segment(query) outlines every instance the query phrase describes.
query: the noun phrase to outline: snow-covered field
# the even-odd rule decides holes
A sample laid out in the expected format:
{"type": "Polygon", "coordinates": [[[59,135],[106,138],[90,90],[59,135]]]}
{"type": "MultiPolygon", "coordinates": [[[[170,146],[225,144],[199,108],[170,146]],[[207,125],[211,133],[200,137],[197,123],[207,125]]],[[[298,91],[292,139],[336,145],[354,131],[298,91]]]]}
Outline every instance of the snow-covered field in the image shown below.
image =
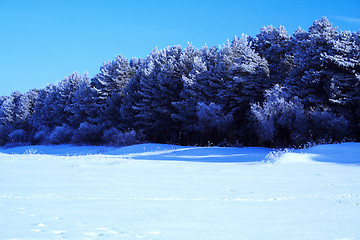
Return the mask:
{"type": "Polygon", "coordinates": [[[27,146],[0,150],[0,239],[152,239],[177,240],[275,239],[360,239],[360,143],[315,146],[309,149],[279,152],[264,148],[207,148],[185,147],[156,144],[145,144],[121,148],[60,146],[27,146]]]}

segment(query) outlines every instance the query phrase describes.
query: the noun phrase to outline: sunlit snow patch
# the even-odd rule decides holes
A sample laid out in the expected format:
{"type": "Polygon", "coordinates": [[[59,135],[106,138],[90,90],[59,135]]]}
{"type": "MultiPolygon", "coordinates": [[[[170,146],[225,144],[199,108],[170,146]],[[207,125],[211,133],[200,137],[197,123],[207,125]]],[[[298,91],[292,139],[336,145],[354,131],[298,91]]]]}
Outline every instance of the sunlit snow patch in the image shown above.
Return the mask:
{"type": "Polygon", "coordinates": [[[301,153],[288,152],[283,154],[282,154],[279,159],[278,162],[282,164],[297,163],[307,163],[314,162],[313,159],[318,156],[317,154],[301,153]]]}
{"type": "Polygon", "coordinates": [[[275,150],[266,155],[265,160],[262,162],[269,164],[281,164],[302,163],[308,163],[313,162],[315,158],[319,156],[318,154],[305,153],[301,152],[292,152],[292,151],[288,149],[283,149],[285,150],[275,150]]]}

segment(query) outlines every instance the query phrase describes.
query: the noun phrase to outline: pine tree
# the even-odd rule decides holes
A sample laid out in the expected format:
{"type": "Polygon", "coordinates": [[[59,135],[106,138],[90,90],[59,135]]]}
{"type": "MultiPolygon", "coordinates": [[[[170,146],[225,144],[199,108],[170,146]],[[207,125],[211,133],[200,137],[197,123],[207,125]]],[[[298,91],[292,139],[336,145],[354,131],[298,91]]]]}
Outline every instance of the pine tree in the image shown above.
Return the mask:
{"type": "Polygon", "coordinates": [[[269,64],[270,78],[275,82],[280,84],[284,82],[291,70],[293,63],[293,57],[290,53],[293,43],[291,36],[288,34],[283,26],[281,26],[277,29],[271,25],[262,28],[259,34],[257,34],[255,39],[252,39],[253,47],[259,55],[267,60],[269,64]]]}
{"type": "Polygon", "coordinates": [[[48,128],[51,124],[52,119],[50,107],[51,106],[47,105],[46,100],[49,94],[54,90],[55,86],[51,84],[46,87],[47,88],[40,89],[37,95],[37,97],[35,101],[34,111],[32,115],[30,121],[29,119],[33,131],[37,132],[39,130],[43,128],[48,128]]]}
{"type": "Polygon", "coordinates": [[[3,103],[3,101],[4,103],[7,98],[7,96],[0,96],[0,108],[3,103]]]}
{"type": "Polygon", "coordinates": [[[148,137],[154,141],[162,141],[169,140],[174,141],[178,136],[178,130],[171,117],[175,110],[175,109],[172,103],[178,101],[181,90],[183,86],[182,79],[182,71],[179,65],[179,60],[181,53],[181,46],[175,46],[159,51],[156,48],[145,61],[144,66],[144,71],[140,79],[140,86],[139,93],[141,97],[135,104],[135,109],[139,112],[136,116],[136,127],[143,130],[148,137]]]}
{"type": "Polygon", "coordinates": [[[200,140],[198,141],[201,145],[205,145],[211,143],[219,144],[219,142],[224,140],[225,136],[228,131],[233,120],[231,114],[225,115],[221,106],[217,104],[213,103],[207,104],[202,102],[198,102],[196,107],[197,123],[195,126],[196,130],[200,133],[200,140]]]}
{"type": "MultiPolygon", "coordinates": [[[[198,120],[197,115],[197,105],[199,101],[206,101],[207,95],[204,90],[204,86],[202,84],[204,83],[203,78],[199,75],[205,76],[208,71],[205,63],[201,57],[197,54],[195,55],[187,56],[186,58],[188,62],[192,61],[191,67],[191,71],[186,75],[185,73],[182,77],[183,83],[183,88],[180,93],[179,101],[171,103],[176,110],[170,115],[176,124],[180,125],[181,132],[180,137],[180,141],[185,141],[182,143],[187,144],[191,143],[194,144],[200,144],[194,139],[197,131],[198,120]]],[[[188,52],[183,52],[182,56],[188,52]]],[[[208,90],[212,89],[206,88],[208,90]]]]}
{"type": "Polygon", "coordinates": [[[124,91],[123,91],[130,79],[134,77],[136,70],[138,61],[134,58],[131,62],[131,65],[125,57],[117,55],[114,60],[103,64],[103,65],[100,69],[100,73],[96,74],[94,78],[91,79],[91,85],[95,91],[97,97],[95,98],[98,110],[97,115],[101,117],[97,123],[105,127],[110,127],[116,125],[120,123],[120,109],[122,101],[124,95],[124,91]]]}
{"type": "Polygon", "coordinates": [[[217,72],[223,72],[224,75],[222,85],[217,96],[226,116],[229,112],[233,117],[233,131],[237,139],[241,138],[242,142],[249,142],[252,135],[249,128],[248,130],[248,114],[250,110],[250,103],[262,102],[263,98],[263,92],[271,86],[271,82],[269,76],[269,70],[267,61],[259,56],[251,47],[252,46],[245,35],[240,38],[235,37],[232,43],[225,46],[220,52],[220,58],[217,64],[217,72]]]}
{"type": "Polygon", "coordinates": [[[79,73],[75,72],[69,76],[64,78],[63,80],[59,82],[53,92],[54,96],[54,101],[52,109],[54,116],[56,116],[56,126],[60,126],[66,124],[71,127],[77,127],[76,124],[79,121],[75,121],[73,114],[72,109],[73,104],[72,104],[74,96],[76,92],[80,87],[82,82],[84,81],[82,77],[79,73]]]}
{"type": "Polygon", "coordinates": [[[324,86],[326,86],[331,78],[332,72],[328,65],[322,56],[326,55],[332,51],[333,41],[338,34],[337,28],[332,26],[332,24],[325,17],[319,20],[315,21],[309,29],[309,34],[299,29],[294,34],[295,43],[293,55],[294,55],[294,67],[287,81],[287,85],[291,87],[291,91],[302,100],[306,108],[312,107],[320,104],[325,105],[329,105],[329,98],[324,86]]]}
{"type": "Polygon", "coordinates": [[[141,101],[140,88],[140,79],[142,78],[143,70],[144,69],[140,69],[136,74],[134,78],[130,79],[127,85],[124,89],[124,96],[122,104],[120,108],[121,126],[121,130],[129,130],[138,129],[136,125],[138,125],[136,123],[137,119],[136,118],[137,114],[139,114],[139,110],[137,109],[136,104],[137,103],[141,101]]]}
{"type": "Polygon", "coordinates": [[[6,126],[10,128],[12,128],[14,124],[16,121],[16,110],[17,112],[16,100],[13,92],[13,94],[8,97],[2,104],[0,110],[0,121],[1,125],[6,126]]]}
{"type": "Polygon", "coordinates": [[[332,40],[332,50],[328,53],[324,52],[321,57],[328,67],[328,68],[332,70],[332,75],[329,84],[327,85],[330,97],[330,101],[336,104],[345,105],[352,104],[352,101],[359,102],[359,82],[357,78],[360,71],[360,62],[359,53],[360,49],[356,42],[354,35],[349,32],[344,31],[340,33],[336,38],[332,40]]]}
{"type": "Polygon", "coordinates": [[[19,105],[17,113],[18,125],[17,123],[19,129],[23,129],[25,131],[30,131],[31,129],[31,123],[30,121],[34,112],[36,101],[40,90],[34,89],[22,95],[20,99],[19,100],[19,105]]]}
{"type": "Polygon", "coordinates": [[[79,77],[78,82],[70,100],[69,104],[65,108],[69,114],[69,124],[75,128],[79,127],[81,123],[85,122],[96,123],[98,119],[95,102],[95,93],[93,88],[91,88],[89,78],[87,74],[79,77]]]}

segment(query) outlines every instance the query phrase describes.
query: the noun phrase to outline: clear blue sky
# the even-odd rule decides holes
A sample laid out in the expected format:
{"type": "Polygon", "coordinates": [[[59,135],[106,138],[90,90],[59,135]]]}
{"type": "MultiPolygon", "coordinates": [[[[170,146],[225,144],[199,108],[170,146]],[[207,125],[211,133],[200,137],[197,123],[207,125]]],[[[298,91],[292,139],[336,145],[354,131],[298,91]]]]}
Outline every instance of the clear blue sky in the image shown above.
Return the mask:
{"type": "Polygon", "coordinates": [[[244,33],[248,35],[255,36],[263,26],[272,25],[276,27],[283,25],[291,35],[299,25],[307,30],[314,20],[327,16],[331,22],[341,30],[360,31],[360,0],[308,0],[304,1],[264,0],[244,1],[240,0],[200,1],[195,0],[175,1],[168,0],[164,1],[139,0],[133,1],[100,0],[96,1],[86,0],[0,0],[0,95],[8,95],[12,92],[17,90],[23,93],[33,88],[42,88],[51,83],[55,83],[75,71],[82,73],[87,71],[91,77],[99,71],[99,67],[106,61],[113,59],[117,54],[121,54],[129,59],[134,56],[144,58],[149,54],[156,45],[160,50],[166,46],[179,44],[184,47],[190,42],[196,47],[218,45],[244,33]]]}

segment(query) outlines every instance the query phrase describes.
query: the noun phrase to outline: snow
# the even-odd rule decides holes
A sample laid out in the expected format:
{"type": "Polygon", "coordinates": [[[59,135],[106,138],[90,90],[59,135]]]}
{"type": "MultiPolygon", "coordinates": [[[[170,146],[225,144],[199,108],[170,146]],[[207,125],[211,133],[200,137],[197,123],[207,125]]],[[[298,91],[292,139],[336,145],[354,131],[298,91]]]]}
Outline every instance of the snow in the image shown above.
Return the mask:
{"type": "Polygon", "coordinates": [[[0,150],[0,239],[182,239],[360,239],[360,143],[346,143],[333,145],[321,145],[302,150],[276,150],[261,148],[186,147],[160,144],[144,144],[120,148],[85,146],[24,146],[0,150]]]}

